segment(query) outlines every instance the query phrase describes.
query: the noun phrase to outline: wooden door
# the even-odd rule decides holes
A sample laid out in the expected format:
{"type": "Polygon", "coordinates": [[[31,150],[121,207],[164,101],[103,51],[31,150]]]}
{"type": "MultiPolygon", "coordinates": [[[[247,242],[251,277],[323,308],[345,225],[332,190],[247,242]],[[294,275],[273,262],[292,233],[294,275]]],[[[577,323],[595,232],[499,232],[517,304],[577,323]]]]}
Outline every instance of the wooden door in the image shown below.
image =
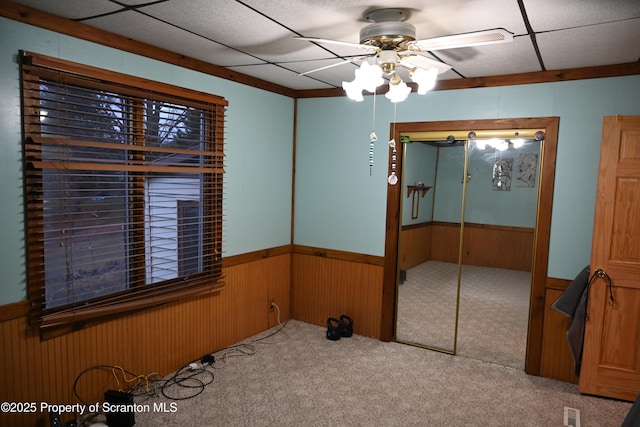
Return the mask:
{"type": "Polygon", "coordinates": [[[579,386],[580,392],[626,400],[635,400],[640,392],[640,116],[619,116],[604,118],[591,259],[591,270],[602,269],[607,274],[595,279],[590,285],[582,365],[579,386]],[[613,286],[609,286],[608,276],[613,286]]]}

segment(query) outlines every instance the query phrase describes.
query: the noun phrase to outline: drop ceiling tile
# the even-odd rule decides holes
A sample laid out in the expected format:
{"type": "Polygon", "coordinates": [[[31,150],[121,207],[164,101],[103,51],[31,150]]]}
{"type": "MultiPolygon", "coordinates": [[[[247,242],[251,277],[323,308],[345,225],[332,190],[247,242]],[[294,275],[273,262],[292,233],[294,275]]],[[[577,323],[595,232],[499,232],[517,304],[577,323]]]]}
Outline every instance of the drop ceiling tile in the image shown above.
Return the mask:
{"type": "Polygon", "coordinates": [[[129,11],[118,14],[106,16],[85,21],[89,25],[165,49],[221,66],[264,63],[260,59],[253,57],[211,41],[192,33],[183,31],[175,27],[134,11],[129,11]]]}
{"type": "Polygon", "coordinates": [[[228,67],[235,71],[262,79],[287,87],[297,90],[312,89],[326,89],[334,86],[303,76],[299,76],[296,72],[284,69],[275,65],[268,64],[262,65],[253,65],[232,67],[228,67]]]}
{"type": "Polygon", "coordinates": [[[314,59],[319,55],[326,56],[327,52],[309,43],[294,39],[295,34],[291,32],[279,24],[236,1],[229,1],[191,0],[186,8],[184,2],[169,1],[142,8],[141,11],[159,19],[169,21],[181,28],[188,28],[191,32],[267,61],[281,61],[307,59],[314,59]]]}
{"type": "Polygon", "coordinates": [[[21,0],[17,3],[69,19],[80,19],[101,14],[110,13],[123,9],[123,7],[111,2],[103,0],[73,0],[57,1],[35,0],[21,0]]]}
{"type": "Polygon", "coordinates": [[[541,71],[531,40],[528,36],[515,37],[513,42],[492,45],[444,50],[436,52],[437,56],[456,70],[465,77],[476,77],[541,71]]]}
{"type": "Polygon", "coordinates": [[[421,6],[413,15],[410,21],[416,26],[418,39],[429,38],[496,28],[503,28],[515,34],[524,34],[526,31],[517,2],[512,0],[449,0],[445,2],[437,0],[431,0],[424,2],[420,2],[421,6]]]}
{"type": "MultiPolygon", "coordinates": [[[[148,0],[116,0],[120,3],[130,6],[137,6],[147,4],[151,2],[148,0]]],[[[108,1],[110,0],[106,0],[108,1]]],[[[166,1],[168,0],[164,0],[166,1]]]]}
{"type": "Polygon", "coordinates": [[[538,46],[547,69],[561,69],[634,62],[640,60],[640,18],[633,20],[545,33],[537,35],[538,46]]]}
{"type": "MultiPolygon", "coordinates": [[[[262,0],[248,0],[243,2],[279,22],[302,36],[311,37],[327,38],[355,43],[359,43],[359,32],[361,28],[370,23],[364,20],[364,14],[366,10],[372,9],[370,1],[366,0],[348,1],[313,1],[275,0],[266,2],[262,0]]],[[[397,1],[386,1],[383,7],[398,7],[397,1]]]]}
{"type": "Polygon", "coordinates": [[[260,0],[244,0],[244,2],[263,13],[272,17],[293,30],[305,36],[327,38],[358,43],[360,29],[371,23],[365,20],[366,13],[372,10],[384,8],[403,8],[410,12],[408,22],[414,25],[419,39],[493,28],[503,27],[514,33],[522,33],[526,32],[517,3],[512,0],[449,0],[445,2],[438,0],[401,0],[377,2],[373,7],[370,0],[341,1],[343,0],[322,1],[273,0],[268,2],[260,0]]]}
{"type": "Polygon", "coordinates": [[[528,17],[534,31],[538,32],[562,29],[623,20],[630,18],[640,18],[640,0],[564,0],[560,1],[554,0],[523,0],[528,17]]]}

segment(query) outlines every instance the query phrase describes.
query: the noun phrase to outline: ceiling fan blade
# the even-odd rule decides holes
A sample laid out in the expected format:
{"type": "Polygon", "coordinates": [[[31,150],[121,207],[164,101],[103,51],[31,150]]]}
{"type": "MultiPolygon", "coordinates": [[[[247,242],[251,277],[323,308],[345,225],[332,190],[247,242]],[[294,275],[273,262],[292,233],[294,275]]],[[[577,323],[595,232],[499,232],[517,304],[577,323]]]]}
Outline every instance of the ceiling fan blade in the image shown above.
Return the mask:
{"type": "Polygon", "coordinates": [[[348,42],[336,40],[319,38],[309,37],[294,37],[295,39],[309,41],[321,44],[330,44],[359,49],[371,51],[378,51],[379,49],[378,47],[369,45],[348,42]]]}
{"type": "Polygon", "coordinates": [[[356,61],[362,60],[368,58],[368,56],[362,56],[364,57],[360,57],[349,59],[345,59],[341,62],[339,62],[318,68],[298,74],[298,76],[302,76],[327,69],[346,64],[353,63],[356,61]]]}
{"type": "Polygon", "coordinates": [[[445,63],[441,62],[420,55],[414,54],[410,54],[412,55],[401,56],[400,66],[401,65],[409,69],[414,68],[422,68],[427,70],[430,68],[434,67],[438,70],[438,74],[444,73],[453,67],[445,63]]]}
{"type": "Polygon", "coordinates": [[[509,42],[513,41],[513,33],[501,28],[453,35],[413,41],[407,43],[407,49],[415,51],[432,51],[465,47],[469,47],[490,44],[509,42]]]}

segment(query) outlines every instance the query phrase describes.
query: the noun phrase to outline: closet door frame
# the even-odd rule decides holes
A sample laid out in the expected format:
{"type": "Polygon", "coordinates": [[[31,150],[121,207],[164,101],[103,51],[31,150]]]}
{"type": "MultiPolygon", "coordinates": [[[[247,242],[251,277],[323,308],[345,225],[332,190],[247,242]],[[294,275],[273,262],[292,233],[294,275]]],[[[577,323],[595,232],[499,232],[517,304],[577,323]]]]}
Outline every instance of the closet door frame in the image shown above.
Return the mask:
{"type": "MultiPolygon", "coordinates": [[[[541,151],[538,197],[538,210],[536,216],[536,229],[534,239],[534,255],[532,265],[532,281],[525,367],[525,372],[534,375],[539,375],[542,349],[544,315],[545,311],[544,300],[548,261],[549,243],[559,121],[559,117],[542,117],[536,118],[495,119],[397,123],[390,125],[390,137],[400,142],[400,134],[410,132],[449,131],[453,130],[466,131],[538,128],[546,132],[541,151]]],[[[384,341],[394,340],[395,332],[396,290],[398,275],[398,250],[400,222],[400,202],[403,189],[398,185],[387,185],[387,206],[384,267],[382,297],[380,338],[384,341]]],[[[395,165],[392,165],[392,155],[389,156],[388,171],[390,175],[393,167],[396,174],[402,176],[403,144],[396,144],[395,165]]]]}

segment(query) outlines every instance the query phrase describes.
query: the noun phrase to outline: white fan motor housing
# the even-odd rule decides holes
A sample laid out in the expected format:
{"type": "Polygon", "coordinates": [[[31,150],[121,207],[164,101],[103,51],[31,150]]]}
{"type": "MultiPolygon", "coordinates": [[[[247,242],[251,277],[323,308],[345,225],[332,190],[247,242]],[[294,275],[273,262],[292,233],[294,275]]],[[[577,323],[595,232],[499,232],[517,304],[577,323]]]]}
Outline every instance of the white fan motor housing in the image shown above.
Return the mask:
{"type": "Polygon", "coordinates": [[[375,45],[384,48],[385,45],[390,44],[396,44],[403,42],[412,41],[416,39],[416,29],[412,24],[401,22],[382,22],[368,25],[361,29],[360,34],[360,43],[362,44],[375,45]]]}
{"type": "Polygon", "coordinates": [[[394,49],[399,43],[416,40],[416,29],[411,23],[404,22],[409,16],[409,12],[403,9],[390,8],[386,9],[374,10],[367,14],[366,19],[372,23],[361,29],[360,34],[360,44],[373,45],[385,49],[394,49]]]}

